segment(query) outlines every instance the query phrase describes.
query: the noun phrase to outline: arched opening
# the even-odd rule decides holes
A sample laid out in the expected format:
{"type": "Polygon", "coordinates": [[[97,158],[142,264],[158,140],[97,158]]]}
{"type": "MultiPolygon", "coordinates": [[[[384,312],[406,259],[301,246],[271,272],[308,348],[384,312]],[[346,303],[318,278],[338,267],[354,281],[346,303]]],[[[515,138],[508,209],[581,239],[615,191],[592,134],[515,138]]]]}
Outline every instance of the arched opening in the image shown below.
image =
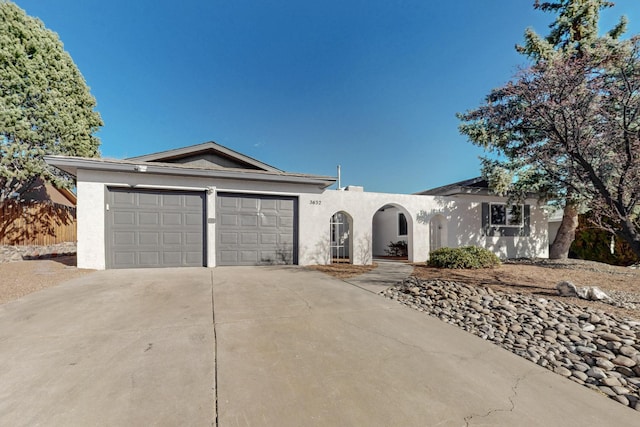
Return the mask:
{"type": "Polygon", "coordinates": [[[446,219],[442,215],[438,214],[431,218],[429,222],[429,238],[430,252],[447,246],[447,241],[446,237],[447,225],[446,219]]]}
{"type": "Polygon", "coordinates": [[[352,263],[352,235],[351,231],[353,222],[350,215],[343,211],[339,211],[333,215],[330,220],[330,245],[331,263],[352,263]]]}
{"type": "Polygon", "coordinates": [[[372,221],[372,253],[374,258],[411,259],[412,243],[411,239],[413,226],[411,217],[407,211],[401,206],[393,204],[387,204],[378,209],[374,215],[372,221]]]}

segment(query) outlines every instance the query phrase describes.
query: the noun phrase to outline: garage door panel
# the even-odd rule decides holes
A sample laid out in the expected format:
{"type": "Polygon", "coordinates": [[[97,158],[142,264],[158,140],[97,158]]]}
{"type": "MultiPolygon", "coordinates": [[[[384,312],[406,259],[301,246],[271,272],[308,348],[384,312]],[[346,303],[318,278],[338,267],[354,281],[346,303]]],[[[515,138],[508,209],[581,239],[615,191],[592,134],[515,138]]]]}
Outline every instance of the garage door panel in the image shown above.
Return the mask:
{"type": "Polygon", "coordinates": [[[156,212],[141,212],[139,213],[138,214],[138,225],[143,226],[152,225],[156,226],[160,224],[160,214],[156,212]]]}
{"type": "Polygon", "coordinates": [[[276,263],[278,259],[277,256],[277,252],[274,250],[262,250],[264,251],[260,251],[260,259],[261,263],[267,263],[269,264],[276,263]]]}
{"type": "Polygon", "coordinates": [[[160,205],[160,197],[158,194],[146,193],[140,193],[136,196],[138,196],[138,205],[141,206],[151,206],[156,207],[160,205]]]}
{"type": "Polygon", "coordinates": [[[226,251],[224,250],[219,250],[218,252],[219,260],[218,264],[223,265],[234,265],[238,264],[239,261],[238,256],[238,252],[235,250],[226,251]]]}
{"type": "Polygon", "coordinates": [[[279,217],[279,227],[284,228],[292,228],[293,226],[294,221],[293,217],[279,217]]]}
{"type": "Polygon", "coordinates": [[[163,258],[163,264],[178,264],[182,263],[182,257],[183,253],[180,251],[168,251],[164,250],[162,254],[163,258]]]}
{"type": "Polygon", "coordinates": [[[112,204],[115,205],[119,205],[130,206],[134,204],[135,202],[135,193],[131,193],[120,192],[116,193],[112,193],[112,204]]]}
{"type": "Polygon", "coordinates": [[[238,243],[238,233],[236,232],[221,232],[223,233],[219,233],[218,244],[227,245],[225,244],[230,244],[234,245],[238,243]]]}
{"type": "Polygon", "coordinates": [[[117,266],[119,266],[135,264],[136,260],[136,254],[133,252],[119,252],[115,255],[114,264],[117,266]]]}
{"type": "Polygon", "coordinates": [[[183,223],[182,218],[182,214],[180,213],[171,213],[163,212],[162,217],[163,225],[168,226],[181,226],[183,223]]]}
{"type": "Polygon", "coordinates": [[[234,226],[238,225],[238,215],[234,214],[222,214],[220,215],[219,216],[220,220],[220,224],[223,226],[234,226]]]}
{"type": "Polygon", "coordinates": [[[139,232],[138,234],[139,244],[142,245],[152,245],[156,246],[160,244],[160,236],[158,232],[139,232]]]}
{"type": "Polygon", "coordinates": [[[258,217],[254,214],[252,215],[240,215],[240,224],[238,224],[242,227],[256,227],[258,223],[258,217]]]}
{"type": "Polygon", "coordinates": [[[282,213],[286,212],[290,212],[292,216],[293,215],[294,209],[295,203],[294,205],[294,200],[281,200],[280,199],[278,208],[282,213]]]}
{"type": "Polygon", "coordinates": [[[201,233],[190,233],[188,232],[184,234],[184,243],[189,246],[194,246],[201,247],[204,241],[203,240],[203,234],[201,233]]]}
{"type": "Polygon", "coordinates": [[[192,213],[185,213],[184,216],[184,224],[188,226],[193,225],[201,225],[202,223],[202,214],[192,213]]]}
{"type": "Polygon", "coordinates": [[[252,263],[254,264],[258,262],[258,251],[254,250],[241,250],[240,253],[240,262],[243,263],[252,263]]]}
{"type": "Polygon", "coordinates": [[[131,231],[125,231],[121,232],[117,232],[113,234],[113,240],[114,244],[119,245],[134,245],[135,243],[135,232],[131,231]]]}
{"type": "Polygon", "coordinates": [[[297,223],[297,199],[288,196],[246,195],[227,193],[218,193],[216,203],[218,222],[216,229],[216,256],[218,265],[245,265],[295,263],[297,223]],[[231,221],[229,217],[234,217],[237,221],[231,221]]]}
{"type": "Polygon", "coordinates": [[[153,266],[160,266],[160,253],[157,251],[139,251],[138,253],[139,263],[144,265],[153,266]]]}
{"type": "Polygon", "coordinates": [[[264,227],[277,227],[278,221],[278,217],[275,215],[263,215],[265,214],[261,215],[261,226],[264,227]]]}
{"type": "Polygon", "coordinates": [[[182,242],[182,233],[176,232],[163,232],[162,235],[162,243],[165,245],[180,245],[182,242]]]}
{"type": "Polygon", "coordinates": [[[202,253],[199,251],[194,251],[192,252],[186,252],[185,255],[185,259],[187,264],[190,265],[194,265],[200,262],[202,262],[202,253]]]}
{"type": "Polygon", "coordinates": [[[136,216],[134,212],[115,212],[113,215],[113,222],[114,224],[123,225],[135,225],[135,220],[136,216]]]}
{"type": "Polygon", "coordinates": [[[278,209],[278,200],[274,199],[263,199],[265,200],[261,200],[261,210],[264,211],[268,210],[277,211],[278,209]]]}
{"type": "Polygon", "coordinates": [[[107,266],[117,268],[150,267],[204,266],[204,193],[135,189],[110,188],[107,193],[110,206],[107,212],[108,218],[106,231],[110,237],[107,241],[107,266]]]}
{"type": "Polygon", "coordinates": [[[268,233],[264,232],[260,235],[261,239],[260,240],[261,244],[266,245],[276,245],[278,241],[278,235],[275,233],[268,233]]]}
{"type": "Polygon", "coordinates": [[[239,206],[237,206],[238,203],[238,199],[225,197],[226,198],[219,197],[218,200],[218,206],[219,206],[223,208],[230,208],[235,209],[239,206]]]}
{"type": "Polygon", "coordinates": [[[201,209],[202,207],[202,200],[197,198],[185,198],[184,201],[184,206],[197,209],[201,209]]]}
{"type": "Polygon", "coordinates": [[[255,211],[259,208],[259,199],[255,198],[241,198],[240,201],[240,207],[242,210],[246,210],[255,211]]]}
{"type": "Polygon", "coordinates": [[[162,196],[162,205],[166,207],[172,207],[177,208],[182,206],[183,204],[183,197],[179,195],[166,194],[162,196]]]}
{"type": "Polygon", "coordinates": [[[241,236],[241,244],[247,244],[254,245],[258,243],[258,233],[253,232],[251,233],[242,233],[241,236]]]}

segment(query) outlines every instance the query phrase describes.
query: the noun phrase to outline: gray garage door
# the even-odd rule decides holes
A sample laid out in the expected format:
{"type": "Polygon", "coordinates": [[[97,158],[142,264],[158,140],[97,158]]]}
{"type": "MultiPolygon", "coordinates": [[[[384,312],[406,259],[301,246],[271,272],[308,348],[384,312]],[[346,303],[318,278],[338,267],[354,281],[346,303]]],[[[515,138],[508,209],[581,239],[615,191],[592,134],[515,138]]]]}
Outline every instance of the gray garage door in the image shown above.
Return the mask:
{"type": "Polygon", "coordinates": [[[262,195],[247,195],[218,193],[217,198],[216,253],[217,265],[250,265],[273,264],[297,264],[297,198],[291,197],[277,197],[262,195]]]}
{"type": "Polygon", "coordinates": [[[204,229],[204,193],[110,188],[107,195],[106,232],[107,268],[163,267],[203,266],[205,250],[204,229]]]}

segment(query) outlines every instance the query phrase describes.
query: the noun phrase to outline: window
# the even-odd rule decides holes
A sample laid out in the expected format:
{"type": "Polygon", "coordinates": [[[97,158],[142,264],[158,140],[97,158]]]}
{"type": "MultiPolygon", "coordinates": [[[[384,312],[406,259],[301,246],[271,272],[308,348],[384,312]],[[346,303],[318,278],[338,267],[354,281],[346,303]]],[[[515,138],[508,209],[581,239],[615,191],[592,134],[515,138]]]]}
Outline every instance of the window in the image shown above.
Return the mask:
{"type": "Polygon", "coordinates": [[[401,236],[406,236],[408,231],[407,222],[405,215],[403,213],[399,213],[398,218],[398,235],[401,236]]]}
{"type": "Polygon", "coordinates": [[[490,226],[522,227],[524,225],[523,220],[523,205],[514,205],[498,204],[490,203],[490,226]]]}

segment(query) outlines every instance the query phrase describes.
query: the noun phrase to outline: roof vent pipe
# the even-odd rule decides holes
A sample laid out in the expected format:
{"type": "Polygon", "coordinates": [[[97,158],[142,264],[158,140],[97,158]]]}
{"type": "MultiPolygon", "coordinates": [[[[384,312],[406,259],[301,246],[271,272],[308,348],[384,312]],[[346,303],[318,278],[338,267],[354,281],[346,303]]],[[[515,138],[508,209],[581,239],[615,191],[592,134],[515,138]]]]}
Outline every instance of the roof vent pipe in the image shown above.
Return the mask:
{"type": "Polygon", "coordinates": [[[342,190],[341,183],[341,166],[339,165],[337,165],[337,190],[342,190]]]}

